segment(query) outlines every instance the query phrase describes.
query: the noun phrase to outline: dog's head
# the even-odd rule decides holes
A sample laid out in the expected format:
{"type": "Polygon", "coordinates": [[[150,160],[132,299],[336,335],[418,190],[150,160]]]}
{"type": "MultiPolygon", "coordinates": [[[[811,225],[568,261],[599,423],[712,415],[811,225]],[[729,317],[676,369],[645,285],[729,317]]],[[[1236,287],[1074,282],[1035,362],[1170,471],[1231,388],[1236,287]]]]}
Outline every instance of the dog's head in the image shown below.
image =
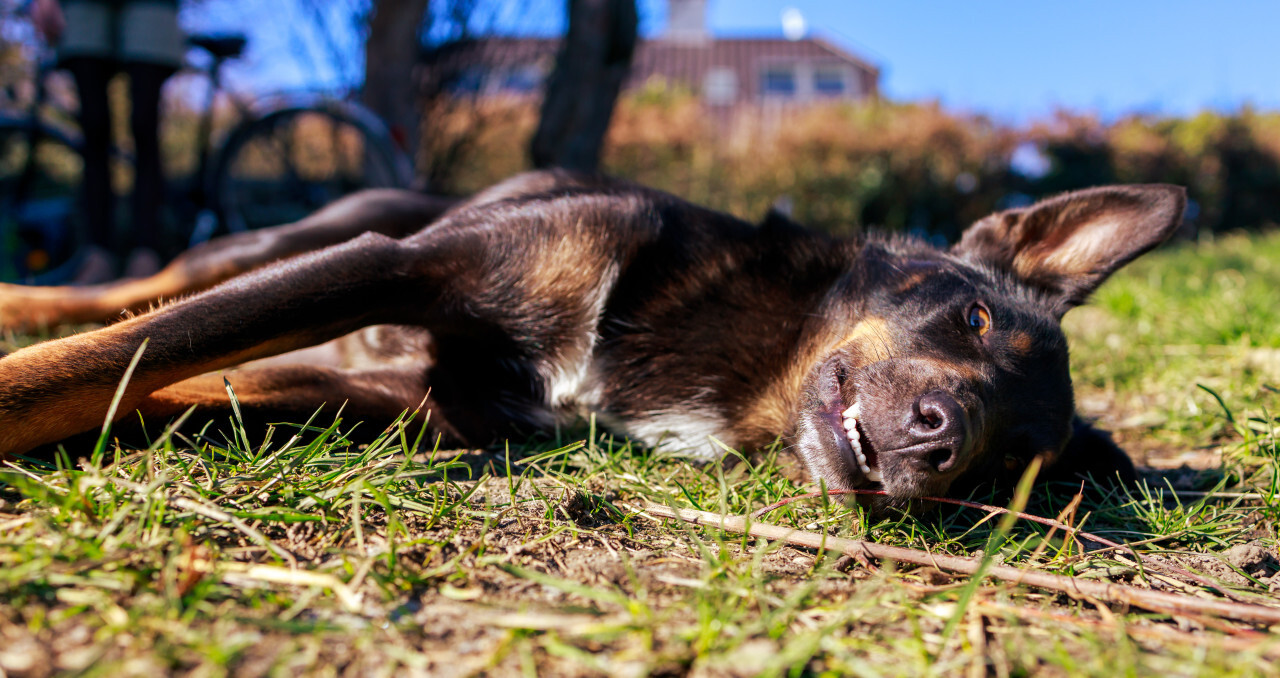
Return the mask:
{"type": "Polygon", "coordinates": [[[906,240],[870,241],[863,248],[856,265],[830,293],[824,315],[832,335],[816,343],[826,347],[804,382],[795,440],[812,476],[832,488],[883,488],[893,500],[942,495],[983,483],[1016,479],[1033,457],[1041,456],[1047,465],[1081,462],[1063,459],[1072,434],[1074,409],[1066,340],[1059,325],[1063,313],[1082,302],[1116,269],[1165,240],[1179,225],[1185,201],[1183,190],[1167,185],[1098,188],[1062,195],[1028,207],[994,214],[974,224],[949,252],[906,240]]]}

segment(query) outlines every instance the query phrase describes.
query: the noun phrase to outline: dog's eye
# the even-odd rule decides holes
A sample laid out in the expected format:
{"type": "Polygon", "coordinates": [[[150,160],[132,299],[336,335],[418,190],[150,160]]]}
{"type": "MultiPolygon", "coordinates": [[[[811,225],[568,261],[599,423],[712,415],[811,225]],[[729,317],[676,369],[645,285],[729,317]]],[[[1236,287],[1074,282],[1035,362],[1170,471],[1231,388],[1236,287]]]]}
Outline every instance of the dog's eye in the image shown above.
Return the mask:
{"type": "Polygon", "coordinates": [[[978,332],[979,336],[985,335],[991,328],[991,319],[989,311],[982,304],[975,304],[970,309],[968,315],[968,322],[969,326],[978,332]]]}

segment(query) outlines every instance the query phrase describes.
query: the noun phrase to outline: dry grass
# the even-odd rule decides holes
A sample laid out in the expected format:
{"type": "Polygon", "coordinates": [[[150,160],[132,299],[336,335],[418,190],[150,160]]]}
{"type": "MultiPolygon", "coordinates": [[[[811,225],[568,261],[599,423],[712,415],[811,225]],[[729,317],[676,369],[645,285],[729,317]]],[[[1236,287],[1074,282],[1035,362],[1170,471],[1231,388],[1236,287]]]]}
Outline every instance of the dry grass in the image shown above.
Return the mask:
{"type": "MultiPolygon", "coordinates": [[[[588,428],[492,451],[435,451],[414,418],[390,429],[369,447],[349,444],[350,421],[277,426],[267,438],[254,438],[233,419],[213,422],[199,433],[158,437],[146,450],[71,450],[61,459],[20,461],[0,469],[0,668],[8,675],[737,675],[1268,675],[1280,643],[1269,628],[1196,614],[1163,614],[1006,583],[982,582],[928,568],[840,559],[833,553],[659,520],[643,512],[648,503],[740,514],[807,490],[780,466],[791,462],[785,451],[768,451],[758,463],[700,467],[668,455],[650,453],[588,428]]],[[[1148,490],[1129,496],[1085,486],[1080,507],[1067,511],[1076,488],[1032,492],[1026,511],[1062,519],[1108,539],[1135,544],[1138,552],[1211,578],[1242,600],[1271,606],[1280,581],[1275,551],[1280,505],[1274,377],[1235,355],[1280,344],[1260,289],[1274,289],[1280,238],[1271,236],[1161,252],[1106,286],[1093,310],[1071,319],[1081,403],[1099,403],[1131,449],[1152,462],[1148,490]],[[1229,411],[1196,383],[1210,384],[1229,411]],[[1198,468],[1171,469],[1183,458],[1198,468]]],[[[1209,588],[1144,568],[1125,554],[1093,553],[1042,524],[992,522],[982,511],[949,507],[922,517],[871,518],[856,506],[819,498],[787,505],[768,518],[784,526],[941,554],[984,557],[994,563],[1202,598],[1221,598],[1209,588]]]]}

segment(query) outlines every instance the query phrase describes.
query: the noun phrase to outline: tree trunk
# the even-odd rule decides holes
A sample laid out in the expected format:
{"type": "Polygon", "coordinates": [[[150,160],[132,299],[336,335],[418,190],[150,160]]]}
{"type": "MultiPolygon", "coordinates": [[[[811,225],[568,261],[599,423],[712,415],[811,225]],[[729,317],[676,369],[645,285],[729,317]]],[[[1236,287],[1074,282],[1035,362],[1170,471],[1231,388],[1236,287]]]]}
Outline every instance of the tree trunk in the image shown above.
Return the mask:
{"type": "Polygon", "coordinates": [[[369,34],[365,46],[365,81],[362,95],[363,103],[382,118],[389,126],[393,135],[410,154],[416,168],[421,123],[421,115],[417,105],[417,88],[414,84],[414,70],[421,47],[420,35],[428,0],[376,0],[370,18],[369,34]]]}
{"type": "Polygon", "coordinates": [[[547,81],[539,126],[532,140],[531,149],[533,164],[537,168],[560,167],[592,173],[598,169],[603,141],[622,85],[629,72],[637,40],[638,18],[635,0],[568,0],[568,31],[558,54],[554,70],[547,81]]]}

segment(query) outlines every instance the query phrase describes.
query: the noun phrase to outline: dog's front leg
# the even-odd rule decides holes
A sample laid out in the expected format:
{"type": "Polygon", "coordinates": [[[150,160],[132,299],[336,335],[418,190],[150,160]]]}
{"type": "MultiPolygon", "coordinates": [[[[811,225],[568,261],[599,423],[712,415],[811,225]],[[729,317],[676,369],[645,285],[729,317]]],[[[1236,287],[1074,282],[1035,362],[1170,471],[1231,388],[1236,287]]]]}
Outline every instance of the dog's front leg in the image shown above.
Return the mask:
{"type": "Polygon", "coordinates": [[[421,195],[409,191],[380,189],[364,191],[344,198],[299,221],[221,237],[182,253],[161,271],[146,278],[121,280],[98,285],[41,287],[0,283],[0,329],[31,331],[41,327],[104,321],[120,317],[122,311],[139,312],[160,301],[197,292],[271,263],[346,242],[368,232],[400,238],[423,229],[457,203],[456,199],[421,195]]]}
{"type": "Polygon", "coordinates": [[[0,360],[0,457],[21,452],[101,425],[117,387],[134,355],[144,341],[149,341],[117,411],[119,417],[131,412],[153,391],[205,372],[321,343],[368,325],[389,323],[416,324],[424,318],[433,294],[429,281],[422,280],[422,261],[412,248],[386,236],[367,234],[348,243],[259,270],[172,305],[102,329],[28,347],[0,360]]]}

